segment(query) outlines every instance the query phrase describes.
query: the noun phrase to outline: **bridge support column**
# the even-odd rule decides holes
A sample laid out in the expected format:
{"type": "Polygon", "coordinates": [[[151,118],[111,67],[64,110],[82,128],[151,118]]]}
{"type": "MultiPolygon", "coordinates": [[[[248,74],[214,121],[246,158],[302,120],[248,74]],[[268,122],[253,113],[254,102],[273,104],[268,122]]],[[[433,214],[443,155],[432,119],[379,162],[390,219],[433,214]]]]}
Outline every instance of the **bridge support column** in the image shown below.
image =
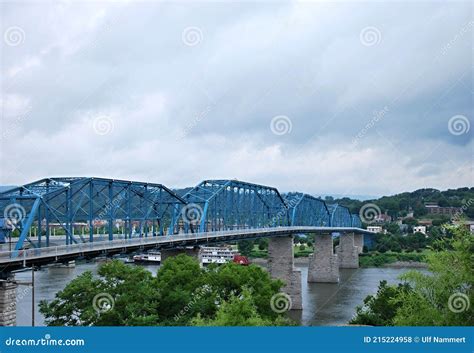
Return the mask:
{"type": "Polygon", "coordinates": [[[354,245],[354,233],[342,233],[339,238],[339,245],[336,247],[336,251],[338,259],[339,267],[342,268],[359,268],[359,247],[354,245]]]}
{"type": "Polygon", "coordinates": [[[314,253],[309,262],[307,282],[337,283],[339,280],[339,266],[337,257],[334,253],[333,246],[332,234],[316,234],[314,248],[314,253]]]}
{"type": "Polygon", "coordinates": [[[173,249],[161,250],[161,263],[163,263],[167,258],[179,255],[180,254],[186,254],[186,255],[198,258],[199,252],[199,248],[191,248],[193,249],[187,248],[184,248],[180,249],[173,249]]]}
{"type": "Polygon", "coordinates": [[[294,269],[293,252],[293,236],[285,236],[283,237],[275,237],[269,239],[268,250],[268,267],[271,277],[284,281],[286,285],[282,289],[282,291],[290,296],[292,304],[291,309],[294,310],[302,310],[301,274],[301,271],[294,269]]]}
{"type": "Polygon", "coordinates": [[[9,280],[0,280],[0,326],[16,326],[16,289],[18,285],[14,282],[9,280]]]}
{"type": "Polygon", "coordinates": [[[363,234],[355,233],[354,236],[354,244],[357,248],[358,246],[358,252],[361,253],[363,252],[364,240],[364,236],[363,234]]]}

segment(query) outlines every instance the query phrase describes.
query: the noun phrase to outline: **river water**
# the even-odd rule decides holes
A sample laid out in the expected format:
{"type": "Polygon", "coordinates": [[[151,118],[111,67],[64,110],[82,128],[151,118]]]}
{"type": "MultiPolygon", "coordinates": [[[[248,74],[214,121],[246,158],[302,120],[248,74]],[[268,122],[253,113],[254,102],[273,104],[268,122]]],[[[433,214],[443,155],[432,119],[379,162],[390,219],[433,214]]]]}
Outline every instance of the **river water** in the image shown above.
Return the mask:
{"type": "MultiPolygon", "coordinates": [[[[295,265],[302,273],[302,283],[303,311],[291,312],[291,316],[303,325],[345,325],[354,314],[356,306],[361,304],[366,296],[376,292],[380,280],[386,280],[390,283],[397,283],[400,275],[409,269],[400,268],[376,268],[340,269],[340,282],[336,284],[307,283],[307,265],[295,265]]],[[[36,306],[35,322],[37,326],[44,326],[43,318],[38,311],[38,304],[41,299],[52,300],[57,292],[65,287],[67,283],[80,274],[88,270],[96,274],[99,262],[82,262],[71,268],[44,268],[35,272],[35,298],[36,306]]],[[[17,290],[17,326],[31,326],[32,317],[31,308],[31,289],[26,286],[19,286],[17,290]]],[[[16,280],[27,282],[31,280],[31,271],[16,273],[16,280]]],[[[155,273],[160,266],[146,266],[151,272],[155,273]]]]}

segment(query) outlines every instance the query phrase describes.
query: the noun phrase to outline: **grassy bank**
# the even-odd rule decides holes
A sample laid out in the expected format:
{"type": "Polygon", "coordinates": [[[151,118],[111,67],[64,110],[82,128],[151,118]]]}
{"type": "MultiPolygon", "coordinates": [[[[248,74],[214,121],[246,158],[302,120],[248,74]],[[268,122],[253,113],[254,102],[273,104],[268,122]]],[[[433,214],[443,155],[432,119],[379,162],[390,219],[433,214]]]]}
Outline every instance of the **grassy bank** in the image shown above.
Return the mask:
{"type": "MultiPolygon", "coordinates": [[[[413,252],[408,253],[404,252],[399,253],[395,252],[388,252],[382,253],[375,251],[367,253],[363,253],[359,255],[359,261],[360,267],[380,267],[389,264],[399,262],[424,262],[428,250],[419,253],[413,252]]],[[[303,250],[298,247],[294,247],[294,258],[308,257],[314,251],[313,247],[305,247],[303,250]]],[[[252,258],[268,258],[268,250],[259,250],[256,245],[249,256],[252,258]]]]}
{"type": "Polygon", "coordinates": [[[410,262],[424,262],[426,253],[426,251],[419,253],[400,253],[392,252],[380,253],[375,251],[375,252],[366,253],[360,254],[359,259],[359,263],[361,267],[379,267],[387,264],[394,263],[398,261],[410,262]]]}
{"type": "MultiPolygon", "coordinates": [[[[304,249],[299,248],[301,247],[296,246],[294,248],[294,257],[296,258],[303,257],[307,257],[311,254],[312,254],[314,250],[313,247],[311,247],[305,246],[304,249]]],[[[264,250],[260,250],[256,244],[250,254],[251,259],[252,258],[267,258],[268,256],[268,250],[266,249],[264,250]]]]}

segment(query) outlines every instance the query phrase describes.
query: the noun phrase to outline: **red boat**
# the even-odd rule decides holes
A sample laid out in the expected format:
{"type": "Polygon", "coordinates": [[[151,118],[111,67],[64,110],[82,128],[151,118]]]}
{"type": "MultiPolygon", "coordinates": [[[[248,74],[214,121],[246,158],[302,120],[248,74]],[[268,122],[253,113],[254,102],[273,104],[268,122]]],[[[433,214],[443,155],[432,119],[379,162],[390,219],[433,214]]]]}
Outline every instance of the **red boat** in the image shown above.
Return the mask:
{"type": "Polygon", "coordinates": [[[233,262],[234,263],[239,264],[245,266],[249,265],[250,263],[247,257],[240,255],[234,255],[233,262]]]}

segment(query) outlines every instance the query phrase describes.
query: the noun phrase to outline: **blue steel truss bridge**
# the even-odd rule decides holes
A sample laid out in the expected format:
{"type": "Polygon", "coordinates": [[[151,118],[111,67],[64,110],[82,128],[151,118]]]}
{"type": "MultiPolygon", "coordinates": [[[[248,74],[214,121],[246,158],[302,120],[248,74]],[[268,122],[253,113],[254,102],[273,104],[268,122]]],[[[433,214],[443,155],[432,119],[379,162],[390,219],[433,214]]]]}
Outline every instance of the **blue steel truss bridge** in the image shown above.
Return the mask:
{"type": "MultiPolygon", "coordinates": [[[[162,259],[183,252],[196,256],[199,246],[216,243],[230,243],[245,239],[269,238],[268,253],[268,268],[271,276],[285,281],[284,291],[292,298],[292,309],[302,309],[301,273],[293,267],[293,236],[300,234],[314,234],[314,252],[309,261],[307,282],[339,282],[339,268],[358,268],[358,255],[374,234],[363,229],[359,216],[351,213],[348,208],[338,204],[328,204],[319,198],[300,192],[281,193],[274,187],[235,180],[206,180],[191,189],[173,190],[161,184],[90,177],[54,177],[43,179],[0,193],[0,244],[0,284],[0,295],[13,299],[16,286],[13,273],[24,268],[35,268],[54,263],[156,249],[162,251],[162,259]],[[339,235],[339,244],[334,250],[333,237],[339,235]]],[[[15,304],[0,305],[0,326],[14,324],[16,315],[15,304]]]]}
{"type": "Polygon", "coordinates": [[[361,221],[358,215],[350,213],[349,208],[336,204],[327,204],[323,200],[307,194],[296,192],[281,194],[276,188],[235,180],[206,180],[187,190],[174,191],[161,184],[89,177],[54,177],[43,179],[0,193],[0,206],[1,224],[0,242],[9,240],[9,248],[4,244],[0,252],[0,262],[4,274],[23,266],[67,260],[81,256],[93,257],[105,253],[115,253],[117,241],[121,244],[121,251],[126,252],[143,249],[153,245],[158,248],[169,248],[195,244],[210,243],[263,236],[272,237],[284,234],[290,235],[312,232],[351,232],[359,234],[368,234],[361,226],[361,221]]]}

